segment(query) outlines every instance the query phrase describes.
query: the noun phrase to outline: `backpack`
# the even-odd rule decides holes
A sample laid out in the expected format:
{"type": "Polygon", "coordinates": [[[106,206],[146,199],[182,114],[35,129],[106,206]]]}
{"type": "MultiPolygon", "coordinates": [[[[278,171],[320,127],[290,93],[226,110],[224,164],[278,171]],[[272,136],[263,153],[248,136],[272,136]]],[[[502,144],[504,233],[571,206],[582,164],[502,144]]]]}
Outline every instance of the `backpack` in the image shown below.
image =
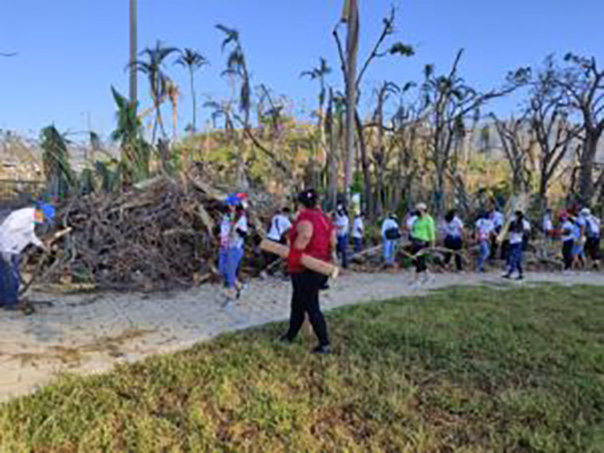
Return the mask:
{"type": "Polygon", "coordinates": [[[394,227],[387,230],[386,230],[384,234],[386,239],[391,240],[397,240],[401,238],[402,237],[401,233],[399,229],[394,227]]]}
{"type": "Polygon", "coordinates": [[[600,233],[600,224],[599,219],[593,216],[591,216],[586,219],[586,236],[589,237],[599,237],[600,233]]]}

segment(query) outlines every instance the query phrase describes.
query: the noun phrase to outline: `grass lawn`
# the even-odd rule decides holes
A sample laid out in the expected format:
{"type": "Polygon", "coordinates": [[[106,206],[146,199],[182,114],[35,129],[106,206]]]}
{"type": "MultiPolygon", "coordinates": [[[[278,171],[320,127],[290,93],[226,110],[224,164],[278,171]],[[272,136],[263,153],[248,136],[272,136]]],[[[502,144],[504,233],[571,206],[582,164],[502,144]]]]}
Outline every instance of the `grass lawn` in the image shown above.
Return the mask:
{"type": "Polygon", "coordinates": [[[484,451],[604,452],[604,288],[580,287],[567,288],[545,285],[508,291],[484,288],[455,288],[423,298],[413,298],[342,309],[332,313],[328,319],[335,348],[333,356],[317,357],[307,354],[315,341],[308,336],[289,348],[274,341],[284,328],[281,324],[225,336],[182,353],[150,359],[134,366],[123,366],[111,374],[86,378],[68,377],[30,397],[19,399],[0,407],[0,452],[33,451],[269,451],[407,451],[411,452],[484,451]]]}

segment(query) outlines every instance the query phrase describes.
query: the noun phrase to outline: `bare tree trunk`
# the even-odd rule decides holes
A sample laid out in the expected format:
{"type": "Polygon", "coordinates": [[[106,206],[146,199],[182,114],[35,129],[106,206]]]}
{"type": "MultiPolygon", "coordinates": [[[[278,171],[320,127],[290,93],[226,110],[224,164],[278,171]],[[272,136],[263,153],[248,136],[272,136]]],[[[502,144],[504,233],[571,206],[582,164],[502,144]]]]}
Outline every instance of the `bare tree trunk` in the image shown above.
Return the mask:
{"type": "Polygon", "coordinates": [[[589,204],[594,196],[594,183],[593,178],[595,157],[597,153],[597,149],[598,137],[588,132],[583,144],[583,149],[581,154],[579,174],[579,195],[582,203],[589,204]]]}
{"type": "Polygon", "coordinates": [[[349,0],[349,16],[347,19],[348,26],[347,47],[346,82],[347,113],[346,128],[346,154],[347,158],[345,172],[345,190],[347,195],[349,194],[352,178],[352,171],[355,152],[355,121],[357,98],[356,86],[357,74],[357,64],[359,33],[359,19],[358,0],[349,0]]]}
{"type": "Polygon", "coordinates": [[[358,112],[355,112],[355,116],[358,139],[361,155],[361,160],[364,183],[364,196],[366,201],[368,214],[373,218],[373,214],[371,182],[370,168],[368,158],[362,123],[360,118],[358,112]]]}
{"type": "Polygon", "coordinates": [[[129,69],[130,73],[130,102],[136,113],[137,99],[137,82],[138,72],[135,63],[138,57],[137,44],[137,0],[130,0],[130,65],[129,69]]]}
{"type": "Polygon", "coordinates": [[[190,68],[190,80],[191,92],[193,107],[193,112],[192,123],[191,136],[193,137],[197,129],[197,105],[195,89],[194,76],[194,72],[192,68],[190,68]]]}

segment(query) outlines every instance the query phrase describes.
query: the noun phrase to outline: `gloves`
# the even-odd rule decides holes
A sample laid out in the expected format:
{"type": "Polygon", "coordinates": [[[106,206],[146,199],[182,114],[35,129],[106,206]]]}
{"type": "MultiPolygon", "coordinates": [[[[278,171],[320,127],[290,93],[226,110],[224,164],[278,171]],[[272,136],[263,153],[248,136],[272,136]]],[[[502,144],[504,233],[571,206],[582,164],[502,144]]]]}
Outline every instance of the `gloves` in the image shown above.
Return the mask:
{"type": "Polygon", "coordinates": [[[290,251],[288,257],[288,261],[289,267],[299,267],[301,263],[301,260],[303,253],[301,250],[298,250],[291,246],[290,251]]]}

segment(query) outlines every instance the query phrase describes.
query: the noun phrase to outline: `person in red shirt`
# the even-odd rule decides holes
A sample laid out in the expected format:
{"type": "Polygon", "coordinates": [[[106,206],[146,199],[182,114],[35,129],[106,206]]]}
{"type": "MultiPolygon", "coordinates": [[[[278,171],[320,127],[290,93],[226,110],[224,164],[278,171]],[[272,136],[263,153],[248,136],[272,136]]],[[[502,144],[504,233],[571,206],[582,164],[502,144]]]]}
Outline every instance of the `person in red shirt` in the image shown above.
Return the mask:
{"type": "Polygon", "coordinates": [[[331,352],[326,323],[320,308],[319,299],[319,292],[328,280],[326,276],[305,268],[301,263],[302,254],[309,256],[331,263],[336,242],[335,228],[332,222],[322,211],[318,206],[318,194],[312,189],[301,192],[298,196],[298,201],[302,207],[290,231],[290,253],[288,258],[289,270],[292,280],[293,290],[289,331],[280,339],[288,343],[293,342],[304,322],[307,313],[314,331],[319,341],[318,346],[311,352],[321,354],[327,354],[331,352]]]}

